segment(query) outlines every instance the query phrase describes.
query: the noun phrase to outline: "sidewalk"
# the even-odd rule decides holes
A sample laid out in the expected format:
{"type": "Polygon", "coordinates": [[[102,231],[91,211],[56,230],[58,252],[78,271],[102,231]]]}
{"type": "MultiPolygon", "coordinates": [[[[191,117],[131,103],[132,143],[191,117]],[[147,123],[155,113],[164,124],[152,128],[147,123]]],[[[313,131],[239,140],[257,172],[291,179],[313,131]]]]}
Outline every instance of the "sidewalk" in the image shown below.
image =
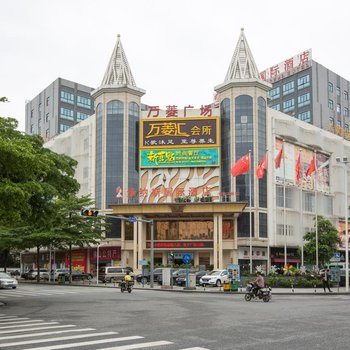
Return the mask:
{"type": "MultiPolygon", "coordinates": [[[[155,282],[152,289],[149,284],[141,285],[143,284],[135,282],[134,290],[140,290],[172,292],[195,293],[201,293],[216,294],[218,293],[231,295],[234,294],[245,294],[245,287],[239,287],[237,291],[224,291],[223,287],[216,287],[210,286],[208,287],[198,286],[194,289],[186,289],[185,287],[175,286],[172,287],[168,286],[162,286],[155,282]]],[[[328,291],[325,293],[322,288],[301,288],[297,288],[293,289],[289,288],[272,288],[272,294],[285,295],[315,295],[319,296],[345,295],[350,295],[350,293],[345,291],[345,287],[335,288],[334,286],[332,294],[328,291]]],[[[70,287],[79,286],[105,288],[119,288],[118,283],[105,283],[99,282],[97,285],[97,281],[95,279],[83,282],[81,281],[74,281],[71,285],[67,282],[64,284],[45,282],[39,282],[43,285],[53,284],[61,286],[72,286],[70,287]]],[[[38,282],[19,279],[19,284],[36,284],[38,282]]]]}

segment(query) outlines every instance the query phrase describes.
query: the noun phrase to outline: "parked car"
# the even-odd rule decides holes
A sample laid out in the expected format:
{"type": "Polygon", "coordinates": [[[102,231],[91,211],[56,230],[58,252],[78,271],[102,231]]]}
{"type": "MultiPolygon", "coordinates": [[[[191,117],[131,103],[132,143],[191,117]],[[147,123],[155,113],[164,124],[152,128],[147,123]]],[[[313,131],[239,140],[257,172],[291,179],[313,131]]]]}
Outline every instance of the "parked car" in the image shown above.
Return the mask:
{"type": "MultiPolygon", "coordinates": [[[[84,272],[75,270],[72,270],[72,280],[75,281],[83,281],[92,279],[93,276],[89,273],[84,272]]],[[[58,274],[58,279],[62,278],[60,277],[65,277],[65,280],[69,280],[70,276],[70,274],[69,270],[67,271],[65,271],[58,274]]]]}
{"type": "Polygon", "coordinates": [[[133,269],[130,267],[106,266],[108,267],[100,267],[99,272],[98,279],[104,283],[109,282],[118,282],[123,280],[128,271],[133,280],[134,276],[133,269]]]}
{"type": "Polygon", "coordinates": [[[15,278],[12,277],[8,274],[4,272],[0,272],[0,288],[10,288],[14,289],[17,288],[18,282],[15,278]]]}
{"type": "Polygon", "coordinates": [[[206,285],[213,285],[218,286],[218,287],[223,285],[224,281],[228,278],[228,274],[227,270],[214,270],[205,275],[200,278],[200,284],[205,286],[206,285]]]}
{"type": "MultiPolygon", "coordinates": [[[[40,279],[49,280],[49,271],[48,269],[40,268],[39,272],[40,278],[40,279]]],[[[37,278],[37,273],[38,273],[37,269],[31,269],[33,270],[29,270],[26,276],[26,279],[33,280],[37,278]]]]}
{"type": "MultiPolygon", "coordinates": [[[[158,279],[160,275],[162,278],[162,274],[163,268],[155,268],[153,272],[154,278],[154,282],[158,282],[158,279]]],[[[144,272],[144,283],[149,283],[150,281],[150,273],[148,269],[145,269],[144,272]]],[[[135,276],[136,281],[140,283],[142,283],[142,274],[139,274],[135,276]]]]}
{"type": "Polygon", "coordinates": [[[69,269],[67,268],[58,268],[60,269],[51,270],[50,274],[51,278],[52,281],[53,277],[56,282],[61,274],[69,273],[69,269]]]}
{"type": "MultiPolygon", "coordinates": [[[[176,279],[176,285],[181,286],[185,286],[186,284],[186,273],[179,275],[176,279]]],[[[202,270],[200,271],[195,272],[196,284],[197,285],[201,284],[200,283],[200,278],[207,274],[208,272],[209,271],[202,270]]],[[[192,273],[194,272],[190,272],[188,273],[192,273]]]]}

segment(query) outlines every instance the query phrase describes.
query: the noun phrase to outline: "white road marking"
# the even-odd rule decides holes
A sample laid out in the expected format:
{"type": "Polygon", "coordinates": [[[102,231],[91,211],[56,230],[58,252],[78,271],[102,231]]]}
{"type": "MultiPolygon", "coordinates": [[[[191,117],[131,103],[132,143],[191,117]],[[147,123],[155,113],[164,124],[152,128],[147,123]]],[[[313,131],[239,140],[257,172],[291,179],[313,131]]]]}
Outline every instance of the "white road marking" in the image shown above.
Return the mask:
{"type": "Polygon", "coordinates": [[[60,334],[71,332],[81,332],[90,331],[94,331],[97,329],[91,328],[84,328],[82,329],[74,329],[64,330],[45,332],[37,333],[17,335],[7,336],[0,337],[0,340],[5,340],[16,339],[33,337],[60,334]]]}
{"type": "Polygon", "coordinates": [[[82,342],[78,343],[70,344],[63,344],[55,345],[44,347],[27,348],[26,350],[47,350],[64,349],[77,347],[82,346],[87,346],[91,345],[107,343],[121,341],[125,341],[139,339],[144,338],[140,336],[129,336],[127,337],[113,338],[107,339],[103,339],[99,340],[82,342]]]}
{"type": "Polygon", "coordinates": [[[21,320],[17,321],[19,320],[14,320],[10,319],[12,320],[8,320],[8,322],[4,322],[0,323],[0,326],[5,325],[13,325],[18,324],[19,326],[24,325],[26,324],[24,323],[37,322],[42,322],[44,321],[39,319],[37,320],[33,319],[21,320]]]}
{"type": "MultiPolygon", "coordinates": [[[[76,325],[55,325],[57,326],[52,326],[38,327],[22,329],[11,330],[7,330],[1,331],[0,329],[0,334],[8,334],[22,332],[32,331],[41,330],[52,329],[63,328],[76,327],[76,325]]],[[[56,321],[55,323],[57,323],[56,321]]]]}
{"type": "Polygon", "coordinates": [[[8,347],[15,346],[32,344],[36,344],[48,342],[54,342],[68,340],[79,339],[86,338],[103,336],[114,335],[117,333],[115,332],[103,332],[101,333],[93,333],[76,335],[60,337],[55,338],[51,338],[36,340],[18,341],[20,342],[2,343],[1,346],[4,347],[8,347]]]}
{"type": "MultiPolygon", "coordinates": [[[[22,325],[22,327],[33,326],[48,325],[59,324],[59,322],[48,322],[44,323],[37,323],[22,325]]],[[[20,327],[17,325],[13,325],[9,326],[3,326],[5,327],[0,326],[0,329],[6,329],[20,327]]]]}
{"type": "Polygon", "coordinates": [[[145,348],[149,348],[157,346],[167,345],[174,344],[174,343],[167,341],[156,341],[154,342],[150,342],[135,344],[131,344],[127,345],[119,346],[109,348],[99,349],[102,350],[127,350],[145,348]]]}

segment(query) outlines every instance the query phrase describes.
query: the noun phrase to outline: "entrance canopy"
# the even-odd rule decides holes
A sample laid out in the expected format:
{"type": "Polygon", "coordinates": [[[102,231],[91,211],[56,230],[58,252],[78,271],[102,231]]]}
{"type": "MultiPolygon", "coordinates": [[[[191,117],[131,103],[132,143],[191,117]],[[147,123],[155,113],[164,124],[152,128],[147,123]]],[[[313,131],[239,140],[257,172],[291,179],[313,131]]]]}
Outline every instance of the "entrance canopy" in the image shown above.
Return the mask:
{"type": "Polygon", "coordinates": [[[232,217],[233,214],[238,214],[242,213],[247,204],[246,202],[212,202],[208,203],[174,203],[130,204],[120,204],[111,206],[113,210],[113,215],[132,216],[137,215],[141,215],[146,218],[208,218],[212,218],[213,214],[223,214],[224,217],[232,217]]]}

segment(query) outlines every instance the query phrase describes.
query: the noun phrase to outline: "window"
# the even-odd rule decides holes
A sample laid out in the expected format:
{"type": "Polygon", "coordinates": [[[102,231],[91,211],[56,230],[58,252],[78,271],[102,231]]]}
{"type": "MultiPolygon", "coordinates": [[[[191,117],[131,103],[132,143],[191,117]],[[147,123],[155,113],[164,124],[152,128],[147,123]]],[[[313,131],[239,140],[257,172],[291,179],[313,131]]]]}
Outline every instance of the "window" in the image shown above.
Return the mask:
{"type": "Polygon", "coordinates": [[[334,118],[333,117],[329,117],[329,125],[334,126],[334,118]]]}
{"type": "Polygon", "coordinates": [[[349,125],[345,123],[344,128],[345,133],[348,133],[349,131],[349,125]]]}
{"type": "Polygon", "coordinates": [[[280,87],[277,87],[269,91],[269,93],[268,93],[271,100],[273,100],[280,97],[280,87]]]}
{"type": "Polygon", "coordinates": [[[74,95],[71,93],[65,91],[61,91],[60,99],[62,102],[71,103],[69,104],[74,104],[74,95]]]}
{"type": "Polygon", "coordinates": [[[304,192],[303,195],[303,210],[309,212],[314,212],[314,201],[315,203],[314,197],[315,199],[314,193],[308,192],[304,192]]]}
{"type": "Polygon", "coordinates": [[[90,109],[91,107],[91,99],[86,97],[78,96],[77,97],[77,105],[81,107],[88,108],[90,109]]]}
{"type": "Polygon", "coordinates": [[[74,120],[74,114],[73,110],[68,109],[61,107],[60,110],[60,117],[63,118],[71,120],[74,120]]]}
{"type": "Polygon", "coordinates": [[[49,113],[46,113],[45,121],[48,122],[49,120],[49,113]]]}
{"type": "MultiPolygon", "coordinates": [[[[283,194],[283,186],[276,186],[276,205],[279,207],[284,207],[283,194]]],[[[286,208],[293,208],[292,191],[292,190],[293,189],[285,187],[286,201],[286,208]]]]}
{"type": "Polygon", "coordinates": [[[272,105],[271,108],[275,110],[280,111],[280,104],[274,104],[276,105],[272,105]]]}
{"type": "Polygon", "coordinates": [[[293,110],[294,110],[295,104],[295,100],[293,99],[289,99],[291,100],[284,101],[283,104],[283,111],[286,112],[293,110]]]}
{"type": "Polygon", "coordinates": [[[337,104],[337,113],[339,113],[340,115],[341,111],[341,105],[339,104],[337,104]]]}
{"type": "Polygon", "coordinates": [[[348,91],[344,91],[344,99],[347,100],[349,99],[348,91]]]}
{"type": "Polygon", "coordinates": [[[32,117],[33,119],[34,111],[32,108],[30,115],[31,119],[32,117]]]}
{"type": "Polygon", "coordinates": [[[333,110],[334,109],[334,105],[333,100],[329,99],[328,101],[328,105],[329,109],[333,110]]]}
{"type": "Polygon", "coordinates": [[[31,124],[30,131],[30,133],[33,133],[34,131],[34,124],[31,124]]]}
{"type": "Polygon", "coordinates": [[[289,82],[283,85],[282,89],[283,91],[283,95],[287,95],[295,91],[294,85],[294,81],[290,81],[292,82],[289,82]]]}
{"type": "Polygon", "coordinates": [[[329,92],[333,92],[333,85],[330,81],[328,84],[328,90],[329,92]]]}
{"type": "Polygon", "coordinates": [[[46,129],[46,131],[45,136],[47,140],[49,137],[49,129],[46,129]]]}
{"type": "Polygon", "coordinates": [[[46,100],[46,106],[48,106],[49,105],[50,97],[47,97],[46,100]]]}
{"type": "Polygon", "coordinates": [[[302,89],[306,87],[310,86],[310,76],[308,75],[306,75],[300,78],[299,77],[297,83],[298,89],[298,90],[302,89]]]}
{"type": "Polygon", "coordinates": [[[306,94],[299,96],[298,97],[298,107],[303,107],[301,106],[309,105],[310,103],[310,93],[306,93],[306,94]]]}
{"type": "Polygon", "coordinates": [[[349,115],[348,108],[346,107],[344,107],[344,116],[348,116],[349,115]]]}
{"type": "MultiPolygon", "coordinates": [[[[286,235],[289,236],[293,236],[294,234],[294,227],[291,225],[285,225],[286,231],[286,235]]],[[[281,236],[285,236],[284,231],[284,225],[282,224],[277,224],[277,235],[281,236]]]]}
{"type": "Polygon", "coordinates": [[[84,113],[80,112],[77,112],[77,120],[81,121],[87,119],[88,117],[88,115],[84,113]]]}
{"type": "Polygon", "coordinates": [[[60,125],[60,133],[62,133],[69,129],[71,127],[69,125],[61,124],[60,125]]]}
{"type": "Polygon", "coordinates": [[[336,90],[336,95],[339,96],[341,95],[341,91],[340,87],[337,87],[336,90]]]}
{"type": "Polygon", "coordinates": [[[298,115],[298,119],[306,122],[311,122],[311,113],[310,111],[306,111],[306,112],[299,113],[298,115]]]}

